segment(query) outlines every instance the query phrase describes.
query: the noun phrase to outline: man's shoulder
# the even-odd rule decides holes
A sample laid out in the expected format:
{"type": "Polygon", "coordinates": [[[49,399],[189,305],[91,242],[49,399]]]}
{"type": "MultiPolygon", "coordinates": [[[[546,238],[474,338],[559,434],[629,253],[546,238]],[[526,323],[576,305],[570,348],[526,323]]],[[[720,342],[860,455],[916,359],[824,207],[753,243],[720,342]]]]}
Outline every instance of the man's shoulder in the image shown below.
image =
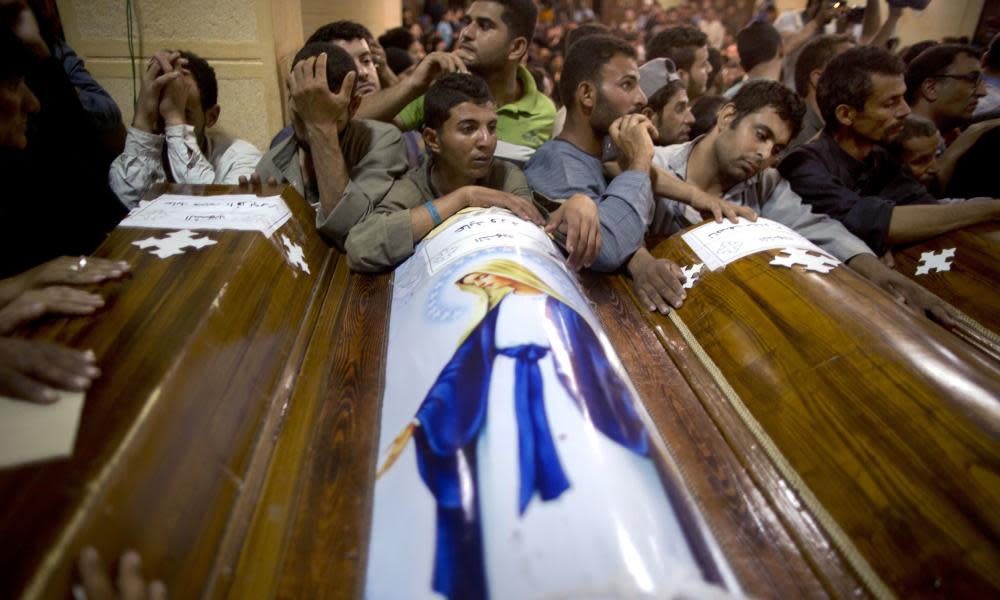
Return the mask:
{"type": "Polygon", "coordinates": [[[383,122],[365,119],[352,119],[341,136],[341,148],[345,161],[350,165],[355,165],[364,160],[380,160],[405,163],[405,151],[402,140],[402,133],[397,127],[383,122]]]}
{"type": "Polygon", "coordinates": [[[264,178],[271,176],[278,177],[291,165],[299,147],[294,135],[283,140],[263,154],[262,158],[259,162],[256,171],[264,178]]]}
{"type": "Polygon", "coordinates": [[[829,146],[828,135],[822,134],[819,137],[810,142],[792,148],[780,162],[778,168],[782,175],[787,177],[801,168],[806,166],[821,167],[828,170],[833,169],[835,158],[829,146]]]}

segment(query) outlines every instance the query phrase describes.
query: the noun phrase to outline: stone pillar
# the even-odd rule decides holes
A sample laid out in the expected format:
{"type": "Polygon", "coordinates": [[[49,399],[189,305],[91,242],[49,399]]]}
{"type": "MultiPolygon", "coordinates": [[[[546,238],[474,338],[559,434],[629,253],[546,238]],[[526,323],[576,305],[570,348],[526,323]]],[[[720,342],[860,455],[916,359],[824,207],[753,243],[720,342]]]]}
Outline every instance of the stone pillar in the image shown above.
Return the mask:
{"type": "MultiPolygon", "coordinates": [[[[219,81],[220,127],[232,135],[245,139],[265,151],[271,138],[283,125],[283,83],[279,76],[279,60],[292,55],[302,42],[299,0],[219,0],[213,3],[194,0],[133,0],[133,18],[136,85],[152,53],[164,48],[189,50],[203,57],[214,67],[219,81]]],[[[120,105],[126,124],[130,123],[133,113],[133,78],[128,42],[125,2],[118,0],[57,0],[68,43],[86,60],[86,67],[120,105]]]]}
{"type": "Polygon", "coordinates": [[[370,0],[361,2],[341,0],[301,0],[303,34],[306,39],[319,27],[333,21],[342,20],[352,20],[366,26],[376,38],[388,29],[400,26],[402,22],[402,3],[398,0],[370,0]]]}

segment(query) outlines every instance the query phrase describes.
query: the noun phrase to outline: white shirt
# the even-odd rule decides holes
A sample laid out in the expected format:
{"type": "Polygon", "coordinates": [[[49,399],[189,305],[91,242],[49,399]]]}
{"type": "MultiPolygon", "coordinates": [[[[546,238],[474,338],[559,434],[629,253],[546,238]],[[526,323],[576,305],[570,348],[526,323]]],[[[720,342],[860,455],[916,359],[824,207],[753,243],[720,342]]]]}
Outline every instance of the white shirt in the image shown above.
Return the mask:
{"type": "Polygon", "coordinates": [[[112,162],[109,173],[109,184],[122,203],[131,208],[136,207],[140,199],[153,184],[168,181],[163,164],[163,146],[165,141],[171,171],[176,182],[190,184],[236,184],[240,176],[248,177],[253,173],[262,154],[255,146],[245,141],[206,131],[208,151],[207,157],[198,145],[193,126],[184,124],[166,127],[165,135],[149,133],[129,126],[124,151],[112,162]]]}

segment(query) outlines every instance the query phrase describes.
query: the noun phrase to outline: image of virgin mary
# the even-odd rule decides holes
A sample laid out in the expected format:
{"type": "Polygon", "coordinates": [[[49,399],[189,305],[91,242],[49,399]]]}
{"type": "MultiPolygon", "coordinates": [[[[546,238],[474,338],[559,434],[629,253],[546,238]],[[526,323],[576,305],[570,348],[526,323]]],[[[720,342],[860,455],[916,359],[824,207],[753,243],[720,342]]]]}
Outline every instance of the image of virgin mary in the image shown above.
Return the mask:
{"type": "Polygon", "coordinates": [[[508,259],[495,259],[477,267],[455,281],[458,288],[477,299],[476,320],[427,393],[411,424],[395,439],[379,476],[390,468],[411,437],[415,440],[418,472],[436,501],[436,537],[432,589],[448,598],[488,598],[487,571],[484,565],[482,473],[480,440],[490,428],[492,382],[501,375],[497,369],[513,370],[513,429],[517,432],[517,518],[523,518],[537,493],[542,503],[554,502],[573,486],[553,438],[552,407],[545,404],[556,386],[563,388],[556,396],[569,398],[579,418],[615,444],[641,457],[648,457],[649,438],[632,404],[630,390],[606,356],[600,340],[586,320],[554,290],[524,266],[508,259]]]}

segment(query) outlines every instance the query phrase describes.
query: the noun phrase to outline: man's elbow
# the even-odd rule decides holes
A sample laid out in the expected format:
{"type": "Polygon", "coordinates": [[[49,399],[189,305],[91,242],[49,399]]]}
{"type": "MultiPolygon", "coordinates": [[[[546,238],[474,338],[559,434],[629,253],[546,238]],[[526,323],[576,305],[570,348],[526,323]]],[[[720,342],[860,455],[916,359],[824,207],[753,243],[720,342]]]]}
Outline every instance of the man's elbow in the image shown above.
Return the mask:
{"type": "Polygon", "coordinates": [[[607,229],[602,228],[602,236],[601,247],[597,257],[594,262],[589,268],[594,271],[601,272],[613,272],[618,270],[640,246],[642,242],[641,240],[634,243],[622,244],[620,240],[607,233],[607,229]]]}

